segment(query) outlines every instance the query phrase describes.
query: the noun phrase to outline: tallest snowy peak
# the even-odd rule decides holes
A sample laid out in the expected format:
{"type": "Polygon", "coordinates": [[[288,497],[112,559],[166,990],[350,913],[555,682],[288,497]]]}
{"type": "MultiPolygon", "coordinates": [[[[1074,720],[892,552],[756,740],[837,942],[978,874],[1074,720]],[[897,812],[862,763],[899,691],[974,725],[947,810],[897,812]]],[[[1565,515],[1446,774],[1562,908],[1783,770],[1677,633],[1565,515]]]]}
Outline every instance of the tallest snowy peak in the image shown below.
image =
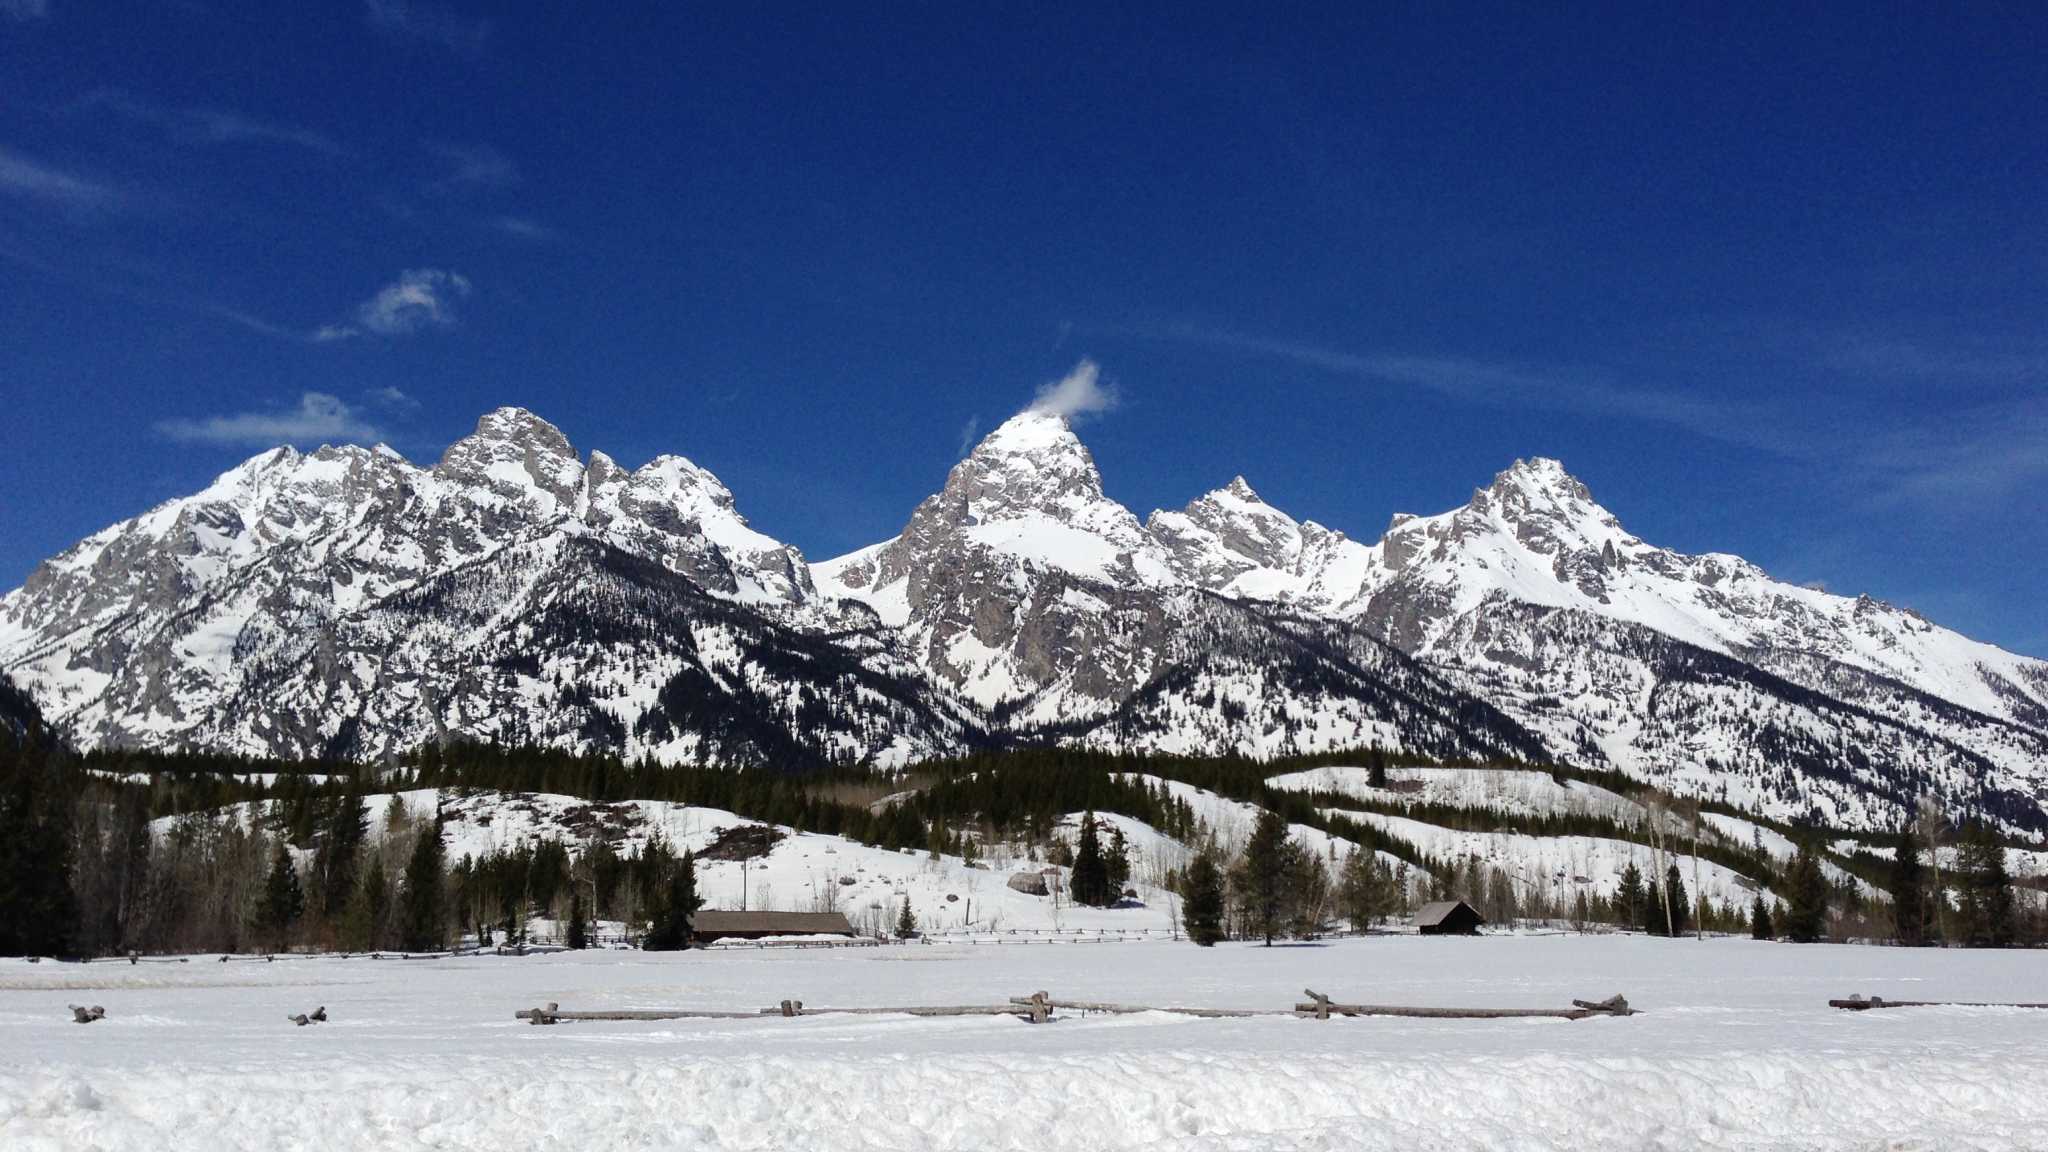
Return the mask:
{"type": "Polygon", "coordinates": [[[987,436],[950,472],[945,491],[962,502],[962,511],[981,519],[1024,508],[1044,508],[1076,498],[1101,500],[1102,487],[1098,466],[1063,414],[1028,409],[1007,420],[987,436]]]}
{"type": "Polygon", "coordinates": [[[514,445],[520,448],[541,451],[551,455],[574,458],[577,452],[559,428],[526,409],[508,406],[495,409],[480,418],[473,433],[450,448],[451,454],[467,445],[514,445]]]}
{"type": "Polygon", "coordinates": [[[1519,459],[1509,468],[1497,474],[1487,491],[1504,498],[1521,497],[1523,503],[1564,504],[1576,502],[1592,505],[1593,500],[1589,489],[1568,471],[1560,460],[1544,457],[1535,457],[1525,460],[1519,459]]]}
{"type": "Polygon", "coordinates": [[[449,447],[434,470],[439,475],[489,487],[507,497],[518,498],[535,491],[546,494],[565,507],[572,504],[584,478],[574,446],[558,428],[523,408],[503,407],[483,415],[472,434],[449,447]]]}
{"type": "Polygon", "coordinates": [[[1009,418],[981,440],[971,455],[1030,456],[1064,453],[1082,447],[1069,419],[1062,414],[1034,409],[1027,409],[1009,418]]]}

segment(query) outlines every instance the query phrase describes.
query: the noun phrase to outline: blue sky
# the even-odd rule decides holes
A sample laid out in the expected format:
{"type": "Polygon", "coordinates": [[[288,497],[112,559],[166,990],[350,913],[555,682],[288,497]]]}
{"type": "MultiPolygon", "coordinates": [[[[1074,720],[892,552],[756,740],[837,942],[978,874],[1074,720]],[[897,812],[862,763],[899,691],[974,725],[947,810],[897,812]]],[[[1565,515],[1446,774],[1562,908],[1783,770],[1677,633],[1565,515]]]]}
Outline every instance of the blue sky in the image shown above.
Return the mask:
{"type": "Polygon", "coordinates": [[[1562,21],[1438,6],[1294,8],[1241,19],[1009,6],[809,6],[772,17],[621,5],[90,5],[72,0],[0,0],[0,585],[92,530],[186,491],[276,439],[380,438],[425,462],[496,404],[524,404],[627,464],[676,450],[717,471],[756,525],[821,559],[894,533],[962,447],[1088,356],[1122,400],[1083,426],[1113,495],[1140,511],[1177,505],[1241,472],[1278,506],[1372,540],[1394,511],[1443,511],[1520,455],[1559,456],[1639,536],[1678,548],[1740,552],[1785,578],[1881,596],[2003,645],[2048,656],[2048,83],[2044,11],[1678,15],[1624,5],[1562,21]]]}

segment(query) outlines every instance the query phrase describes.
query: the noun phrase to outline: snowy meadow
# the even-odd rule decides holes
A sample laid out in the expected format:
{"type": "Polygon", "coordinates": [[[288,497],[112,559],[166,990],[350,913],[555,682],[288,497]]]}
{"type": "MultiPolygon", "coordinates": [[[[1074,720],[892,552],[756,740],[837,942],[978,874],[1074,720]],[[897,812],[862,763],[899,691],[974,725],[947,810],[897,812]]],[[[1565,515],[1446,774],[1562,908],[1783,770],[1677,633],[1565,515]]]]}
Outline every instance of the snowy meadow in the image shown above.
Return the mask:
{"type": "Polygon", "coordinates": [[[2048,1012],[2001,1008],[1932,1008],[1853,1013],[1828,1008],[1828,998],[2048,1001],[2048,966],[2040,952],[1923,950],[1611,936],[1378,937],[1269,948],[1238,943],[1207,950],[1169,941],[1083,945],[917,944],[829,950],[719,949],[671,954],[596,952],[412,961],[326,958],[78,965],[0,960],[0,1146],[10,1150],[485,1148],[872,1149],[2030,1149],[2048,1144],[2048,1012]],[[1043,989],[1061,998],[1212,1007],[1287,1008],[1309,987],[1343,1000],[1430,1006],[1558,1007],[1623,992],[1640,1014],[1587,1020],[1245,1019],[1063,1014],[1045,1026],[1010,1018],[865,1016],[527,1025],[513,1012],[555,1000],[565,1009],[686,1008],[750,1011],[793,998],[813,1007],[990,1004],[1043,989]],[[104,1021],[75,1025],[69,1004],[105,1006],[104,1021]],[[300,1028],[286,1018],[323,1005],[331,1022],[300,1028]]]}

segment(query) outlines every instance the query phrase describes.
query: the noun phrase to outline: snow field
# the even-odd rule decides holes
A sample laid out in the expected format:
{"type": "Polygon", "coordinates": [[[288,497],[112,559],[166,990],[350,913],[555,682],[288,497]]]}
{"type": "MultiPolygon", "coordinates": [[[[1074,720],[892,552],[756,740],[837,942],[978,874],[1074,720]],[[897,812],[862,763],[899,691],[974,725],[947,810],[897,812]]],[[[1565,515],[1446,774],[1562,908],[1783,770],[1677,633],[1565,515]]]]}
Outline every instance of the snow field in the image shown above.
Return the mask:
{"type": "Polygon", "coordinates": [[[1526,936],[1456,940],[1378,936],[1304,948],[1156,943],[1021,948],[915,945],[827,952],[594,953],[411,962],[351,960],[77,966],[0,963],[0,1147],[36,1152],[85,1148],[240,1149],[594,1147],[740,1149],[1760,1149],[2037,1149],[2048,1126],[2048,1014],[2002,1009],[1908,1009],[1856,1014],[1827,1009],[1826,998],[1857,992],[1894,998],[2048,1000],[2048,972],[2037,955],[1627,938],[1526,936]],[[989,1003],[1042,988],[1067,998],[1286,1008],[1305,986],[1350,999],[1437,1005],[1549,1006],[1623,991],[1643,1013],[1629,1019],[1472,1021],[1066,1016],[1042,1027],[1007,1018],[846,1017],[528,1026],[512,1011],[554,999],[569,1007],[757,1008],[790,996],[814,1006],[989,1003]],[[69,1023],[65,1004],[102,1003],[109,1018],[86,1028],[69,1023]],[[301,1030],[283,1018],[323,1003],[334,1022],[301,1030]]]}

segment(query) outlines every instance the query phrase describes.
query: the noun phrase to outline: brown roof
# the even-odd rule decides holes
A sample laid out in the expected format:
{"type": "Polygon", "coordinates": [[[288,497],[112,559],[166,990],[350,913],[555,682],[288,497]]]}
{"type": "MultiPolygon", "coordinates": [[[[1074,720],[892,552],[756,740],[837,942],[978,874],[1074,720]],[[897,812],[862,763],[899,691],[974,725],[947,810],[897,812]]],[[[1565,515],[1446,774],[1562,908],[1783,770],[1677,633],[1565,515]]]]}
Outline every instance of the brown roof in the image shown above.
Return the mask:
{"type": "Polygon", "coordinates": [[[691,919],[692,934],[723,934],[762,933],[784,935],[821,935],[830,934],[853,935],[853,929],[844,914],[837,912],[812,912],[701,910],[691,919]]]}
{"type": "Polygon", "coordinates": [[[1455,900],[1428,903],[1419,908],[1414,915],[1413,924],[1418,927],[1433,926],[1441,924],[1454,910],[1463,907],[1483,923],[1483,919],[1464,902],[1455,900]]]}

